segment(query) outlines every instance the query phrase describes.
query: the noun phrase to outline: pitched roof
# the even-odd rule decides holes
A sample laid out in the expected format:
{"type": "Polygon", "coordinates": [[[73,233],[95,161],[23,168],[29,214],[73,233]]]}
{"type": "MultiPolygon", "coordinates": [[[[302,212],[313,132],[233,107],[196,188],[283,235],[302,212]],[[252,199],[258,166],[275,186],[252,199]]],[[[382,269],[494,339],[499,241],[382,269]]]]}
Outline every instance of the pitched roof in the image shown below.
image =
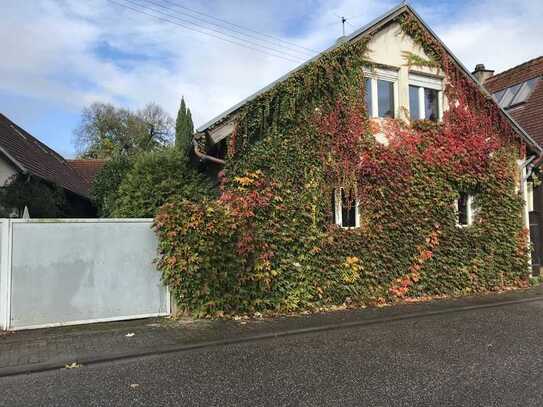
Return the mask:
{"type": "MultiPolygon", "coordinates": [[[[224,122],[239,110],[243,106],[275,86],[289,78],[290,76],[308,64],[316,60],[323,54],[335,49],[345,42],[354,41],[375,32],[385,25],[394,20],[405,12],[411,13],[419,22],[439,43],[466,76],[472,79],[477,85],[484,95],[490,97],[487,90],[481,85],[471,73],[450,50],[436,34],[422,19],[411,6],[403,1],[397,6],[393,8],[383,15],[377,18],[354,32],[345,38],[345,40],[330,47],[289,72],[283,76],[242,101],[198,128],[197,132],[202,133],[224,122]]],[[[543,155],[543,149],[515,120],[510,114],[497,105],[496,105],[512,126],[521,139],[523,139],[532,150],[536,151],[539,155],[543,155]]]]}
{"type": "Polygon", "coordinates": [[[490,93],[494,93],[534,78],[540,78],[532,92],[528,98],[524,103],[512,108],[507,112],[541,145],[543,145],[543,56],[531,60],[493,76],[486,80],[484,84],[490,93]]]}
{"type": "Polygon", "coordinates": [[[93,159],[75,159],[73,160],[67,160],[70,166],[76,170],[76,171],[84,181],[87,192],[89,191],[93,181],[98,171],[103,167],[107,160],[93,159]]]}
{"type": "Polygon", "coordinates": [[[84,180],[63,157],[11,121],[7,117],[0,113],[0,151],[21,173],[28,173],[53,183],[79,195],[86,197],[88,196],[84,180]]]}

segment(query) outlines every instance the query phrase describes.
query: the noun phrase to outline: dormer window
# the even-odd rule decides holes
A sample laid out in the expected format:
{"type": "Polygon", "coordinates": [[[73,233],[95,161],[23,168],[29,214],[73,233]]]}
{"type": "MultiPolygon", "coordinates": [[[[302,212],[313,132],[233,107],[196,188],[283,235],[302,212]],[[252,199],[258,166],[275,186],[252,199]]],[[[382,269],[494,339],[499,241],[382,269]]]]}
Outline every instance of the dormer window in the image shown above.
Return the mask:
{"type": "Polygon", "coordinates": [[[365,87],[365,101],[368,117],[373,118],[392,118],[397,117],[398,105],[398,74],[396,71],[380,69],[376,69],[371,71],[366,72],[365,87]]]}
{"type": "Polygon", "coordinates": [[[442,79],[411,74],[409,78],[409,108],[411,120],[430,120],[436,122],[442,120],[442,79]]]}

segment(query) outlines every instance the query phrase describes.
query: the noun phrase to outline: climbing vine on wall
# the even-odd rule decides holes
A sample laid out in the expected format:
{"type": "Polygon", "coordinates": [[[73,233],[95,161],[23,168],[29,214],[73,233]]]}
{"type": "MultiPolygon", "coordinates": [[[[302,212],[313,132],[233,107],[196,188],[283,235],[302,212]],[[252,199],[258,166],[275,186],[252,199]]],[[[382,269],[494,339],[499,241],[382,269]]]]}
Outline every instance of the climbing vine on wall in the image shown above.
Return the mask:
{"type": "Polygon", "coordinates": [[[181,307],[200,316],[216,316],[260,312],[285,312],[344,304],[371,304],[397,301],[421,296],[457,295],[525,284],[527,265],[526,235],[521,222],[522,202],[516,190],[518,179],[516,161],[523,153],[520,143],[493,103],[484,96],[410,14],[400,18],[403,31],[421,45],[431,59],[445,74],[449,108],[440,124],[423,121],[408,123],[396,119],[377,123],[369,119],[364,109],[363,67],[372,68],[365,58],[368,38],[336,48],[314,60],[288,78],[243,107],[236,117],[236,128],[230,141],[227,164],[220,181],[221,198],[197,204],[188,202],[166,204],[154,221],[160,241],[159,267],[181,307]],[[349,191],[359,205],[360,228],[343,229],[333,225],[333,189],[341,187],[349,191]],[[461,191],[473,194],[476,213],[474,225],[458,229],[453,203],[461,191]]]}

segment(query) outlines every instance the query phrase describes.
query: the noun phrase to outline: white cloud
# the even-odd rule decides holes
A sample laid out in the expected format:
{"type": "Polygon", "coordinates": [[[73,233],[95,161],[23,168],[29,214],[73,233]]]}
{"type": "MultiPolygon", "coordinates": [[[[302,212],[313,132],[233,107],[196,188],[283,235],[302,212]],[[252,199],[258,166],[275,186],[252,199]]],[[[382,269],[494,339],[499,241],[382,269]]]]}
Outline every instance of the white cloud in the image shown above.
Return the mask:
{"type": "MultiPolygon", "coordinates": [[[[262,54],[181,28],[120,7],[107,0],[35,0],[31,2],[4,0],[2,6],[3,22],[0,26],[2,62],[0,66],[0,89],[76,111],[95,100],[108,101],[135,108],[154,100],[175,116],[181,94],[187,98],[197,124],[201,124],[280,76],[297,64],[262,54]],[[97,46],[108,44],[108,50],[125,57],[120,58],[97,52],[97,46]]],[[[481,61],[489,67],[500,70],[541,54],[540,40],[543,36],[542,7],[539,0],[519,0],[513,6],[504,0],[485,0],[476,3],[445,7],[415,6],[469,69],[481,61]]],[[[166,0],[207,12],[229,21],[294,42],[308,48],[321,50],[332,44],[340,32],[339,16],[355,17],[350,22],[357,26],[363,25],[395,5],[397,1],[322,0],[274,1],[226,0],[180,2],[176,0],[166,0]]],[[[158,0],[139,0],[151,5],[158,0]]]]}
{"type": "Polygon", "coordinates": [[[477,63],[484,63],[488,69],[494,69],[498,72],[519,64],[538,56],[543,55],[543,47],[541,41],[543,37],[543,3],[539,0],[519,0],[515,1],[501,0],[485,0],[477,2],[469,3],[460,8],[459,15],[437,23],[435,28],[449,48],[455,53],[468,69],[473,69],[477,63]]]}

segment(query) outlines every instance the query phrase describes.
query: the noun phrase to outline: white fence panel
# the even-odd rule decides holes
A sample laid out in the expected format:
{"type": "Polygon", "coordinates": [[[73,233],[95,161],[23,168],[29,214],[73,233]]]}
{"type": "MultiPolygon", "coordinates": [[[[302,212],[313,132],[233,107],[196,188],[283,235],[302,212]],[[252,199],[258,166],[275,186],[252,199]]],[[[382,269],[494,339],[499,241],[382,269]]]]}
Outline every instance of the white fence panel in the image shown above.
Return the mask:
{"type": "Polygon", "coordinates": [[[0,241],[0,322],[4,329],[23,329],[168,315],[170,311],[169,293],[153,263],[157,253],[157,240],[151,228],[152,219],[107,219],[11,220],[3,219],[0,241]]]}

